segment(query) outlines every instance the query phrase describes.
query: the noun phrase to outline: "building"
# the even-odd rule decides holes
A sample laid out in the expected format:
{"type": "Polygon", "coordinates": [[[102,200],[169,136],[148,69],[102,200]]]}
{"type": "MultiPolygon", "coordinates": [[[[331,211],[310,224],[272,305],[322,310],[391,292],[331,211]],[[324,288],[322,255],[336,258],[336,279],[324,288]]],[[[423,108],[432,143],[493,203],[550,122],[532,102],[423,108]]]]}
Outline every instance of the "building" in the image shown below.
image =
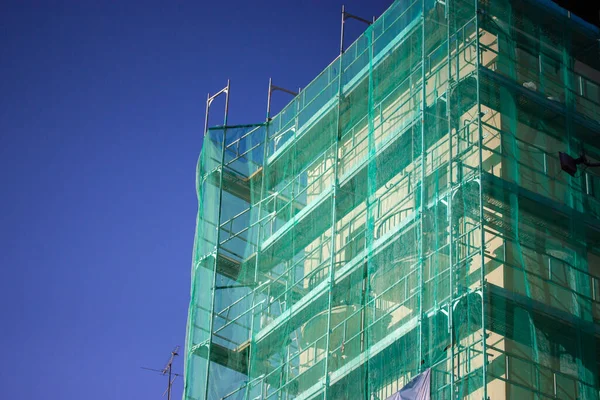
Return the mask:
{"type": "Polygon", "coordinates": [[[398,0],[274,118],[258,125],[212,127],[206,131],[198,169],[199,211],[193,262],[191,301],[187,336],[185,399],[387,399],[423,370],[430,369],[432,399],[599,399],[600,379],[600,170],[580,168],[574,177],[560,170],[559,151],[577,156],[584,148],[589,160],[600,160],[600,30],[552,3],[544,0],[398,0]]]}

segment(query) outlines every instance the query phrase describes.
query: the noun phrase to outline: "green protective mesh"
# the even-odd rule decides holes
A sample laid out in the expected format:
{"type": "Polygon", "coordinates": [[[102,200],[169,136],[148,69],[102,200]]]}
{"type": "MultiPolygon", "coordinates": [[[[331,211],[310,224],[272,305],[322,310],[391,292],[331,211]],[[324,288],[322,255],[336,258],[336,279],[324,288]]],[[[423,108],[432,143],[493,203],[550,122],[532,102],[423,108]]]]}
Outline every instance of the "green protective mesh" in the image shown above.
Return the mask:
{"type": "Polygon", "coordinates": [[[423,370],[430,369],[432,399],[599,399],[600,332],[600,173],[583,167],[573,178],[560,170],[559,150],[575,156],[585,148],[589,160],[600,161],[600,32],[548,2],[507,0],[398,0],[271,121],[258,125],[214,127],[206,133],[198,167],[199,204],[186,351],[185,399],[387,399],[423,370]]]}

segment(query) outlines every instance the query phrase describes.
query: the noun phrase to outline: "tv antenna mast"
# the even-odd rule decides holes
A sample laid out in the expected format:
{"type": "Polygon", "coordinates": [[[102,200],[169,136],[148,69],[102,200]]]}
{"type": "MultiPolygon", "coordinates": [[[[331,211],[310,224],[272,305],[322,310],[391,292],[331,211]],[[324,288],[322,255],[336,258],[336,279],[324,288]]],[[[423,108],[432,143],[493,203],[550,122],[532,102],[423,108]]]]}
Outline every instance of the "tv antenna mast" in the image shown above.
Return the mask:
{"type": "Polygon", "coordinates": [[[162,397],[164,397],[167,393],[167,400],[171,400],[171,391],[173,383],[177,377],[183,376],[180,374],[172,372],[172,365],[175,357],[178,356],[179,346],[176,346],[171,352],[171,354],[165,366],[162,370],[155,369],[143,367],[140,368],[147,370],[157,372],[164,376],[168,376],[168,384],[167,389],[163,392],[162,397]]]}

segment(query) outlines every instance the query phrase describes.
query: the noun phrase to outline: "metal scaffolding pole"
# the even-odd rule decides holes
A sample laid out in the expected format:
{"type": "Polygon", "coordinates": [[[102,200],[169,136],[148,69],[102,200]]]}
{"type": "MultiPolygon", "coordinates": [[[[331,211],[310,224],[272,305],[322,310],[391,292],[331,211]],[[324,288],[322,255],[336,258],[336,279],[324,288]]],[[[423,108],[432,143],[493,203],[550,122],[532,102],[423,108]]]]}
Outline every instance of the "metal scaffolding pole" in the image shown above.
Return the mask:
{"type": "Polygon", "coordinates": [[[272,78],[269,78],[268,96],[267,101],[267,109],[266,120],[268,123],[271,119],[271,105],[272,93],[275,91],[279,91],[290,94],[291,95],[295,97],[298,96],[300,90],[297,92],[292,91],[279,86],[273,85],[272,82],[272,78]]]}
{"type": "MultiPolygon", "coordinates": [[[[213,260],[213,274],[210,288],[211,292],[211,303],[209,309],[210,314],[209,323],[209,337],[207,345],[207,355],[206,384],[205,397],[209,398],[209,391],[210,366],[212,343],[212,339],[214,319],[215,289],[217,285],[217,266],[220,244],[220,224],[222,207],[223,191],[223,166],[225,157],[226,137],[226,129],[224,129],[221,147],[221,157],[219,179],[219,192],[216,233],[216,240],[215,247],[212,254],[213,260]]],[[[230,83],[228,79],[227,86],[212,96],[209,94],[207,98],[205,125],[205,141],[208,130],[208,122],[211,104],[219,95],[226,94],[225,104],[224,126],[227,125],[229,105],[230,83]]]]}
{"type": "Polygon", "coordinates": [[[476,91],[477,113],[478,135],[478,174],[480,183],[479,186],[479,212],[480,246],[480,259],[481,265],[480,270],[481,311],[482,349],[482,355],[483,359],[482,366],[482,375],[483,399],[487,400],[487,352],[486,339],[485,286],[486,282],[485,273],[485,233],[484,224],[485,220],[483,202],[484,196],[483,179],[483,141],[482,118],[480,75],[480,66],[481,58],[480,54],[479,15],[478,0],[473,0],[475,13],[475,35],[476,59],[475,63],[476,71],[476,91]]]}
{"type": "Polygon", "coordinates": [[[343,54],[345,50],[344,46],[345,26],[345,21],[348,19],[352,19],[368,24],[366,25],[371,25],[375,21],[375,17],[373,17],[373,21],[368,20],[349,13],[345,11],[345,5],[342,5],[341,18],[341,24],[340,47],[340,54],[343,54]]]}

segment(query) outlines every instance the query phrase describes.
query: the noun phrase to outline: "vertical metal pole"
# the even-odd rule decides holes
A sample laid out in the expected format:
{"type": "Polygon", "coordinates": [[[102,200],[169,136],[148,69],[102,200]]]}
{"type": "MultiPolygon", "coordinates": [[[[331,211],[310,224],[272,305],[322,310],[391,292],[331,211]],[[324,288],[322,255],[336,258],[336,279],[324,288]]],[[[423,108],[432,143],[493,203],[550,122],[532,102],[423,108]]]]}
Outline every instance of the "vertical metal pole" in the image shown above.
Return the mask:
{"type": "Polygon", "coordinates": [[[211,101],[210,97],[210,93],[208,93],[207,96],[206,106],[205,117],[204,131],[203,134],[206,135],[208,128],[208,122],[210,105],[211,101]]]}
{"type": "Polygon", "coordinates": [[[421,136],[421,195],[419,209],[420,209],[419,218],[420,223],[419,242],[419,306],[419,346],[418,371],[421,372],[423,365],[424,356],[423,341],[423,318],[424,314],[423,305],[423,295],[424,291],[423,282],[423,274],[424,254],[425,250],[424,245],[424,231],[425,199],[426,194],[425,187],[426,150],[425,131],[426,90],[425,77],[426,42],[425,31],[425,0],[421,0],[421,5],[422,40],[421,71],[421,136]]]}
{"type": "MultiPolygon", "coordinates": [[[[226,91],[225,114],[224,119],[224,126],[225,128],[227,126],[228,118],[229,103],[230,91],[230,81],[228,78],[227,82],[226,91]]],[[[224,130],[224,135],[226,131],[226,128],[224,130]]]]}
{"type": "MultiPolygon", "coordinates": [[[[576,151],[575,147],[576,143],[583,147],[583,141],[576,142],[576,135],[574,135],[573,120],[576,104],[574,81],[572,73],[575,60],[571,45],[573,38],[569,31],[565,30],[562,39],[561,73],[564,83],[563,91],[565,95],[566,117],[566,147],[570,153],[576,151]]],[[[590,390],[583,382],[593,382],[593,377],[591,371],[585,367],[586,352],[587,343],[582,340],[586,337],[581,332],[577,332],[576,340],[577,344],[577,351],[580,356],[576,358],[577,369],[579,377],[578,384],[578,390],[581,398],[591,397],[590,390]]],[[[581,253],[586,254],[589,250],[588,246],[584,245],[582,250],[575,251],[574,263],[585,271],[589,269],[586,259],[581,253]]],[[[581,203],[581,195],[579,191],[573,190],[573,194],[566,199],[567,206],[573,209],[578,209],[577,203],[581,203]]],[[[580,240],[584,235],[575,220],[570,220],[569,229],[572,236],[580,240]]],[[[592,319],[584,306],[574,307],[574,314],[584,321],[592,319]]],[[[569,287],[578,289],[578,283],[584,291],[587,284],[579,284],[571,268],[568,275],[569,287]]],[[[583,78],[579,77],[579,96],[584,94],[583,78]]],[[[591,296],[595,297],[595,281],[592,280],[591,296]]],[[[577,186],[577,179],[568,177],[568,181],[577,186]]],[[[574,304],[579,304],[574,293],[574,304]]],[[[556,373],[554,377],[556,385],[556,373]]]]}
{"type": "MultiPolygon", "coordinates": [[[[324,399],[328,398],[330,380],[329,371],[329,354],[331,322],[331,311],[333,300],[333,294],[335,274],[336,240],[336,203],[337,191],[339,183],[338,178],[338,168],[339,144],[341,137],[341,128],[340,123],[341,115],[341,101],[343,89],[342,74],[343,73],[342,62],[343,52],[341,52],[339,57],[338,78],[338,89],[337,120],[336,133],[334,137],[333,172],[332,203],[331,215],[332,221],[330,248],[330,258],[328,276],[329,281],[328,304],[327,329],[325,351],[325,361],[324,365],[325,371],[325,378],[324,399]]],[[[342,32],[344,15],[342,11],[342,32]]],[[[344,11],[344,6],[341,10],[344,11]]]]}
{"type": "Polygon", "coordinates": [[[270,118],[271,103],[272,85],[272,78],[269,78],[268,96],[267,103],[267,110],[266,119],[267,123],[269,122],[270,118]]]}
{"type": "MultiPolygon", "coordinates": [[[[340,55],[343,54],[344,50],[344,33],[345,13],[345,7],[346,6],[342,5],[341,20],[341,28],[340,47],[340,55]]],[[[341,63],[341,58],[340,60],[340,65],[341,63]]],[[[341,69],[341,64],[340,67],[341,69]]]]}
{"type": "Polygon", "coordinates": [[[475,63],[476,69],[476,90],[478,134],[479,158],[478,172],[480,184],[479,187],[479,207],[480,219],[479,223],[480,235],[480,252],[481,266],[480,275],[481,297],[481,308],[482,350],[483,355],[482,372],[483,399],[487,400],[487,354],[485,308],[486,304],[485,299],[485,239],[483,198],[484,194],[483,189],[483,143],[481,99],[480,76],[480,60],[479,11],[478,1],[474,0],[475,16],[475,34],[476,36],[474,44],[476,48],[476,59],[475,63]]]}
{"type": "Polygon", "coordinates": [[[449,269],[449,276],[450,296],[448,308],[448,331],[450,338],[450,349],[451,353],[450,366],[450,398],[454,400],[455,382],[455,354],[454,331],[453,306],[454,302],[454,250],[453,209],[454,189],[453,146],[452,128],[453,126],[452,115],[450,107],[450,97],[452,93],[452,73],[451,50],[450,40],[451,34],[451,28],[450,13],[449,9],[451,0],[446,0],[445,7],[445,16],[447,27],[447,60],[448,68],[446,100],[447,125],[449,142],[449,178],[450,186],[448,202],[448,223],[449,269]]]}
{"type": "MultiPolygon", "coordinates": [[[[212,344],[212,340],[214,321],[215,290],[217,279],[217,269],[220,244],[220,224],[222,212],[223,186],[223,170],[225,157],[226,139],[226,127],[228,116],[230,82],[228,79],[226,88],[222,90],[212,97],[209,96],[207,102],[207,118],[208,116],[208,109],[213,99],[225,92],[226,96],[224,122],[222,143],[221,148],[221,154],[219,180],[219,194],[217,215],[216,222],[216,241],[212,256],[214,257],[213,266],[213,273],[211,285],[211,305],[209,310],[210,314],[209,323],[209,336],[207,352],[207,362],[206,379],[205,398],[208,398],[209,390],[210,369],[212,344]]],[[[205,122],[206,128],[208,124],[208,117],[205,122]]]]}
{"type": "MultiPolygon", "coordinates": [[[[375,140],[374,117],[375,108],[374,105],[374,87],[373,68],[374,46],[374,30],[370,25],[367,29],[365,36],[369,38],[369,45],[368,49],[369,55],[368,90],[368,113],[367,117],[368,123],[368,166],[367,191],[366,206],[367,210],[366,214],[367,236],[366,245],[368,253],[365,265],[365,271],[363,279],[363,317],[366,322],[361,329],[364,343],[364,351],[366,355],[365,366],[365,398],[372,398],[370,380],[370,345],[369,328],[371,321],[367,318],[368,306],[371,291],[370,282],[370,274],[372,259],[370,256],[373,248],[373,242],[375,234],[375,215],[378,205],[376,198],[377,186],[376,182],[377,178],[376,147],[375,140]]],[[[374,303],[373,310],[372,319],[375,319],[375,314],[376,306],[374,303]]]]}
{"type": "MultiPolygon", "coordinates": [[[[262,174],[259,197],[258,201],[257,236],[256,255],[254,269],[254,282],[258,282],[259,276],[259,269],[261,253],[260,248],[262,243],[263,229],[263,217],[264,203],[267,197],[268,190],[267,183],[267,162],[269,151],[270,108],[272,88],[272,80],[270,77],[269,82],[267,113],[265,124],[265,132],[263,144],[262,174]]],[[[247,364],[248,366],[248,379],[251,375],[252,363],[252,359],[254,355],[254,327],[256,323],[256,315],[257,311],[253,310],[251,314],[251,321],[249,338],[250,344],[247,364]]],[[[255,287],[252,297],[252,307],[256,307],[258,293],[255,287]]],[[[251,387],[247,386],[244,399],[249,399],[251,387]]],[[[283,361],[289,363],[289,357],[290,351],[288,346],[288,358],[283,361]]],[[[263,381],[261,382],[261,394],[264,387],[263,381]]],[[[289,371],[286,375],[286,381],[289,374],[289,371]]],[[[259,308],[257,308],[259,312],[263,311],[259,308]]]]}
{"type": "Polygon", "coordinates": [[[172,365],[173,364],[169,363],[168,385],[167,392],[167,400],[171,400],[171,392],[172,382],[171,378],[172,374],[172,365]]]}

